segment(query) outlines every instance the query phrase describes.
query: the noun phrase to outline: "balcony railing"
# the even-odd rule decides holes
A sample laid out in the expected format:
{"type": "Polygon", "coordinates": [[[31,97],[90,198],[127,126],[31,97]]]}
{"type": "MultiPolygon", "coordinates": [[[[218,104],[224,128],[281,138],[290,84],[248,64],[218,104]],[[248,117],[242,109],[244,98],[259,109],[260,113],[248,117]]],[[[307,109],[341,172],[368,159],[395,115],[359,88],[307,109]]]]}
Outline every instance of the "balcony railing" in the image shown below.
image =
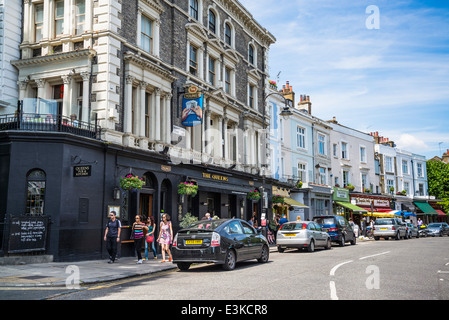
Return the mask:
{"type": "Polygon", "coordinates": [[[93,123],[84,122],[67,117],[58,115],[50,114],[24,113],[20,113],[15,114],[10,114],[0,115],[0,131],[11,130],[31,131],[54,132],[63,132],[94,139],[100,140],[101,127],[96,123],[98,122],[96,118],[93,123]]]}

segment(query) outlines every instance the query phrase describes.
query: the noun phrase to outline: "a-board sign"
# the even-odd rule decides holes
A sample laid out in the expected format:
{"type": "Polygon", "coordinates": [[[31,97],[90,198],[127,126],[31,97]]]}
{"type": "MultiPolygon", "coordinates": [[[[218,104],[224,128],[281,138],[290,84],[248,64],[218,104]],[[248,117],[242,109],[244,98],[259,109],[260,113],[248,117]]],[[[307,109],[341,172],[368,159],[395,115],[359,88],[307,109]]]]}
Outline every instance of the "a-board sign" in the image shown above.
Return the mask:
{"type": "Polygon", "coordinates": [[[17,217],[11,217],[9,224],[9,238],[8,253],[13,253],[37,251],[45,251],[46,245],[48,226],[48,216],[19,216],[17,217]]]}

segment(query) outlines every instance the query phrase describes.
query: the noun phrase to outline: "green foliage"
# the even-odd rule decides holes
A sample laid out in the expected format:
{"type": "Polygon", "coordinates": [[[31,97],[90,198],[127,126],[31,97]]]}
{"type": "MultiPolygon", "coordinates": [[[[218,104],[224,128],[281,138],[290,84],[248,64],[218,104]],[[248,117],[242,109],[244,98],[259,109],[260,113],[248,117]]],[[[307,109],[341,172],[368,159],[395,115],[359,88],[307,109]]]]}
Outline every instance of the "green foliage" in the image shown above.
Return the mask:
{"type": "Polygon", "coordinates": [[[439,203],[442,207],[444,212],[449,212],[449,164],[440,161],[430,160],[427,163],[427,172],[429,191],[429,195],[434,196],[438,199],[443,200],[439,203]]]}
{"type": "Polygon", "coordinates": [[[185,228],[192,224],[193,223],[197,221],[198,221],[198,217],[192,216],[191,213],[187,212],[180,220],[179,218],[180,222],[179,224],[181,228],[185,228]]]}

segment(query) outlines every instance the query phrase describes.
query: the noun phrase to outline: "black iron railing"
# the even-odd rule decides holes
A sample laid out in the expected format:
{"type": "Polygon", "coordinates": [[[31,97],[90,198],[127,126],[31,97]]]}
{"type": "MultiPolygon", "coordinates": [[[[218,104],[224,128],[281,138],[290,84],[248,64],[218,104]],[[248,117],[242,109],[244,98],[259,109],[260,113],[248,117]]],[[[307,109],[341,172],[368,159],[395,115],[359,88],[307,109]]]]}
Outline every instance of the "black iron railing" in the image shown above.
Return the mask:
{"type": "Polygon", "coordinates": [[[11,130],[33,131],[56,132],[66,132],[81,136],[100,140],[101,129],[96,118],[92,123],[90,123],[81,121],[68,117],[58,115],[50,114],[22,113],[21,112],[14,114],[10,114],[0,115],[0,131],[11,130]]]}

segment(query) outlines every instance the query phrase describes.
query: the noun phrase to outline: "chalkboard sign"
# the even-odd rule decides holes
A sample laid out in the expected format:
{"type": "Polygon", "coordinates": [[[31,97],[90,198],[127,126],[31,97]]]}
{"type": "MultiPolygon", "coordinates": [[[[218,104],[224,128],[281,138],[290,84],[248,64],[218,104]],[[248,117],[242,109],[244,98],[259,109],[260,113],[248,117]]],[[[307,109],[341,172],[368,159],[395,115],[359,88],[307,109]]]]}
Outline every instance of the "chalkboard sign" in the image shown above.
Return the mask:
{"type": "Polygon", "coordinates": [[[45,251],[48,226],[48,216],[21,216],[17,217],[11,217],[9,225],[9,240],[8,253],[13,253],[37,251],[45,251]]]}

